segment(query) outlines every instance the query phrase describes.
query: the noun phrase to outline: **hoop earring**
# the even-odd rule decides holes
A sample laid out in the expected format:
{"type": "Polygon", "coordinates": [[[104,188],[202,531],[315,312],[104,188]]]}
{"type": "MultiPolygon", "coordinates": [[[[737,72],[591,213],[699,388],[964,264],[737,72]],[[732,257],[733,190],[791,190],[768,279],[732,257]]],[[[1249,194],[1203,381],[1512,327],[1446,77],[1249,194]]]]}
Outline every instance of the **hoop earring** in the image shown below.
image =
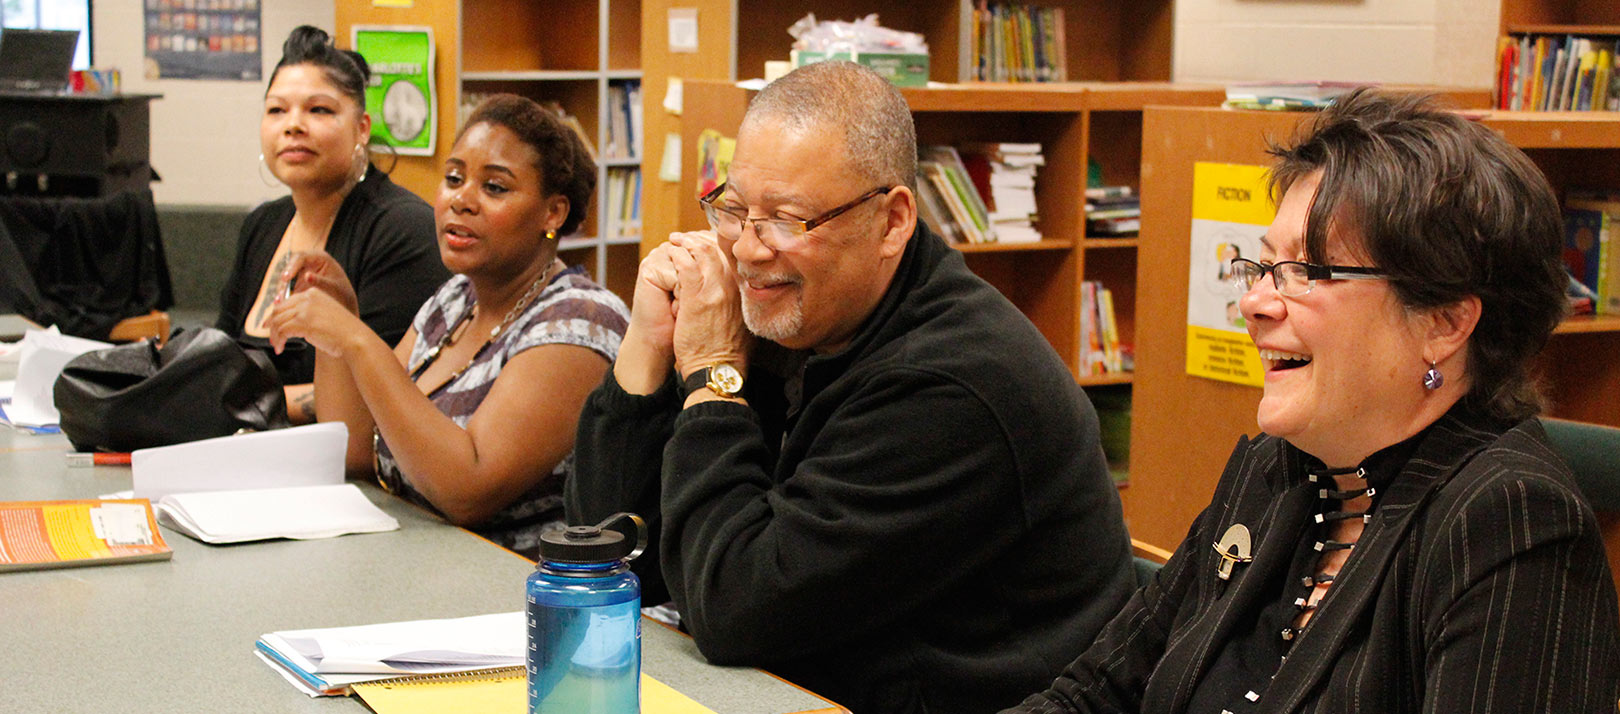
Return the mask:
{"type": "Polygon", "coordinates": [[[357,184],[364,181],[370,165],[369,158],[365,149],[365,145],[357,143],[355,146],[355,163],[358,169],[358,177],[356,181],[357,184]]]}
{"type": "Polygon", "coordinates": [[[1428,369],[1423,376],[1422,384],[1426,390],[1433,391],[1439,389],[1444,383],[1444,375],[1437,368],[1437,364],[1431,361],[1428,369]]]}
{"type": "Polygon", "coordinates": [[[264,161],[264,155],[261,153],[258,158],[257,168],[260,180],[266,187],[277,188],[283,186],[274,176],[272,172],[269,178],[266,178],[266,165],[264,161]]]}

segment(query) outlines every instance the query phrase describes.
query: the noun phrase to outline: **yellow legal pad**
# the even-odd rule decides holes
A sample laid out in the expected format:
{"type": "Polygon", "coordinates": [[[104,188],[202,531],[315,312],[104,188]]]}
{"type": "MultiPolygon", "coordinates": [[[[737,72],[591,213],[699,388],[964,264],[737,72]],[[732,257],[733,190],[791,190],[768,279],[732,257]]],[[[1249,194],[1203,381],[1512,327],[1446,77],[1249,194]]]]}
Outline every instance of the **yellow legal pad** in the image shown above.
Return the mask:
{"type": "MultiPolygon", "coordinates": [[[[523,714],[527,709],[526,678],[522,671],[503,670],[498,673],[469,674],[445,677],[416,677],[355,684],[352,689],[376,714],[455,714],[462,711],[471,714],[523,714]]],[[[643,673],[641,677],[641,711],[645,714],[714,714],[714,712],[670,687],[643,673]]]]}

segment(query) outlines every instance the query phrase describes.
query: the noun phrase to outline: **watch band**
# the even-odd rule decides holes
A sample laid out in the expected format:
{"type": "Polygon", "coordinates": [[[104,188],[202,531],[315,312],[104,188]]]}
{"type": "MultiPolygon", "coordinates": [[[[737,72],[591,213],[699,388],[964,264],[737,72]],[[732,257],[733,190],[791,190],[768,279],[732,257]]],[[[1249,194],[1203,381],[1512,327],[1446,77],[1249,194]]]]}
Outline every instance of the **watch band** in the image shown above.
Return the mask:
{"type": "Polygon", "coordinates": [[[705,387],[709,378],[710,367],[703,367],[693,372],[682,381],[681,388],[681,395],[683,399],[699,389],[705,387]]]}

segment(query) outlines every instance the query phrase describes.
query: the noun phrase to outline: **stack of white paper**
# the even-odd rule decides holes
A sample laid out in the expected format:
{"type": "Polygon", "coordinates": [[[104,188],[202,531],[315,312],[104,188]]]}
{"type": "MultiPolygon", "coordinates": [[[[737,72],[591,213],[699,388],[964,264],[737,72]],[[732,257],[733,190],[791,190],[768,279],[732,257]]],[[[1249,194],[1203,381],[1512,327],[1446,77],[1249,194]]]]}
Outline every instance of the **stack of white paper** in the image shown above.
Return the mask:
{"type": "Polygon", "coordinates": [[[353,533],[368,533],[398,530],[399,523],[375,506],[352,484],[184,493],[165,496],[156,505],[159,523],[207,543],[232,543],[279,538],[302,539],[328,538],[353,533]]]}
{"type": "Polygon", "coordinates": [[[134,451],[131,458],[134,496],[158,501],[169,494],[205,491],[274,488],[336,484],[344,483],[344,459],[347,442],[347,427],[341,422],[328,422],[304,426],[216,438],[134,451]]]}

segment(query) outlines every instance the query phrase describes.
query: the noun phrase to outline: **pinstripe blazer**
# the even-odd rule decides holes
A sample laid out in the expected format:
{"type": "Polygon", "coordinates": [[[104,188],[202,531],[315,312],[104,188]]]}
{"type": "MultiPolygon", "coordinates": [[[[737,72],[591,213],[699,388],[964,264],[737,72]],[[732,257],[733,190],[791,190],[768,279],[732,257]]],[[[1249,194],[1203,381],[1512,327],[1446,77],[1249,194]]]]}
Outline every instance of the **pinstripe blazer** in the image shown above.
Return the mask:
{"type": "MultiPolygon", "coordinates": [[[[1463,416],[1456,407],[1422,436],[1412,458],[1384,493],[1348,562],[1257,703],[1266,712],[1615,712],[1620,690],[1616,595],[1595,518],[1534,418],[1508,430],[1463,416]]],[[[1299,477],[1301,453],[1281,439],[1264,435],[1237,444],[1211,502],[1168,563],[1045,692],[1030,697],[1010,712],[1137,712],[1181,714],[1208,665],[1241,620],[1264,607],[1265,583],[1284,574],[1316,504],[1315,486],[1299,477]],[[1253,562],[1238,565],[1228,581],[1217,579],[1215,541],[1233,523],[1246,524],[1253,536],[1253,562]]]]}

